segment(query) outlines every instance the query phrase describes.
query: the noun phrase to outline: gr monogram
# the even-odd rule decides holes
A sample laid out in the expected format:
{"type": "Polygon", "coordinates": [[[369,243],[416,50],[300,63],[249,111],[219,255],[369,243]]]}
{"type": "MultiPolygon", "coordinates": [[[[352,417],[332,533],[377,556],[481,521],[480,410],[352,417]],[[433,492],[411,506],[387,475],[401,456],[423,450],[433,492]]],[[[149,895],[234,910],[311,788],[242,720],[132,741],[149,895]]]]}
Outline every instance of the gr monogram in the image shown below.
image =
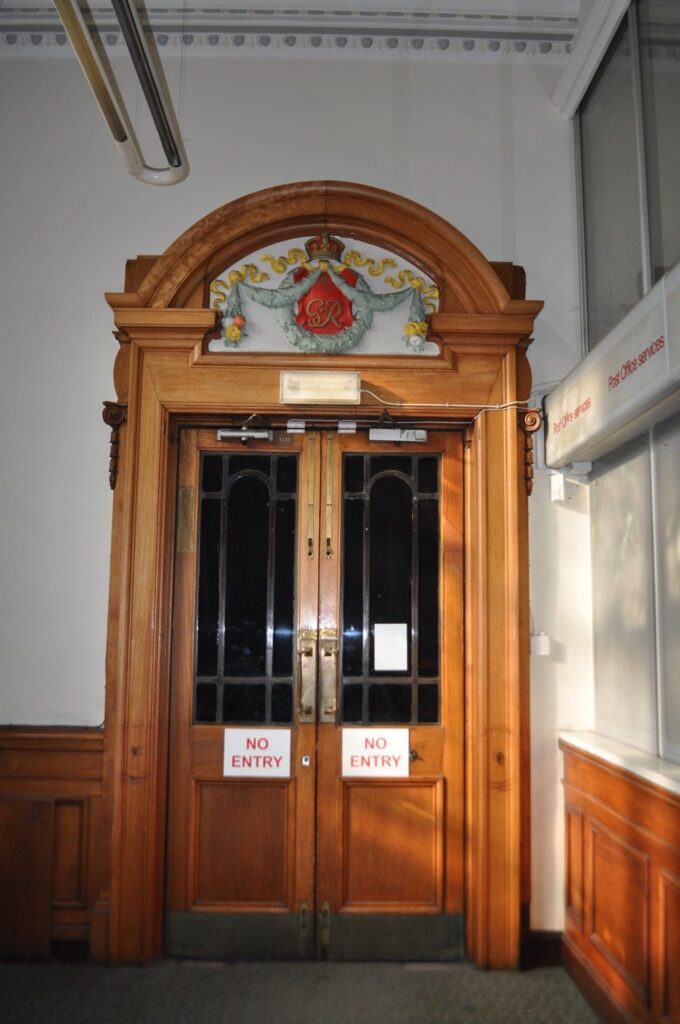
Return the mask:
{"type": "Polygon", "coordinates": [[[342,313],[342,303],[336,299],[330,299],[312,298],[306,304],[305,308],[308,318],[308,326],[312,328],[323,328],[331,323],[341,331],[343,326],[339,319],[342,313]]]}

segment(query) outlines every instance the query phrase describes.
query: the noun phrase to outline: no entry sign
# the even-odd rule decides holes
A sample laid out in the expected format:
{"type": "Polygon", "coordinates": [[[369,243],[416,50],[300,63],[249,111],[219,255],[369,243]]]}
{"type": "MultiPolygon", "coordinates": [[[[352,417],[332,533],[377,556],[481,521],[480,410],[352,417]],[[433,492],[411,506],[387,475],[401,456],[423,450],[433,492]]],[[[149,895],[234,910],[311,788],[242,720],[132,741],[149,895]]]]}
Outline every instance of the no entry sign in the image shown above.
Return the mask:
{"type": "Polygon", "coordinates": [[[290,729],[238,729],[227,728],[224,732],[224,776],[257,777],[290,777],[291,733],[290,729]]]}
{"type": "Polygon", "coordinates": [[[342,776],[347,777],[409,777],[410,762],[409,757],[409,730],[405,728],[390,729],[362,728],[346,728],[342,734],[342,776]]]}

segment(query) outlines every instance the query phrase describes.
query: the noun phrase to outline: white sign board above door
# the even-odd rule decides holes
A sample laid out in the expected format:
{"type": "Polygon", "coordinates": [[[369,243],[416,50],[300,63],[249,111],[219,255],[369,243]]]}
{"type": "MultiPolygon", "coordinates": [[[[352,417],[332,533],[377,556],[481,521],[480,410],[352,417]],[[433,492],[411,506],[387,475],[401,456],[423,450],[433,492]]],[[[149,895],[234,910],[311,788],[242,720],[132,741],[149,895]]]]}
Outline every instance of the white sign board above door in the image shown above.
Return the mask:
{"type": "Polygon", "coordinates": [[[410,765],[409,728],[343,728],[342,733],[342,777],[408,777],[410,773],[410,765]]]}
{"type": "Polygon", "coordinates": [[[223,773],[225,777],[233,776],[258,778],[267,777],[290,777],[291,747],[291,730],[286,729],[228,728],[224,732],[224,762],[223,773]]]}

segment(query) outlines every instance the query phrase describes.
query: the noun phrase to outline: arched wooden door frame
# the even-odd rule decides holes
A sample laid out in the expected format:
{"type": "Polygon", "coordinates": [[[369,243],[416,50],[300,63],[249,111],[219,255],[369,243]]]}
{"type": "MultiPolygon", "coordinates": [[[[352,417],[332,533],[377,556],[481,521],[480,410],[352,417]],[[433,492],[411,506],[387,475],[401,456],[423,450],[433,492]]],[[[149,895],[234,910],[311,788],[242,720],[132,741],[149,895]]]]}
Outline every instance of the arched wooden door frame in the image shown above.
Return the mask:
{"type": "MultiPolygon", "coordinates": [[[[439,217],[409,200],[358,184],[311,182],[269,189],[238,200],[211,213],[188,230],[160,258],[141,257],[128,263],[125,292],[106,295],[114,313],[120,349],[113,374],[118,402],[109,405],[109,420],[117,430],[107,666],[103,841],[99,865],[100,883],[92,930],[92,957],[113,963],[145,961],[162,953],[169,695],[169,646],[174,518],[175,423],[191,415],[206,421],[226,413],[277,412],[279,368],[356,366],[375,390],[417,404],[408,411],[467,423],[465,474],[466,511],[465,634],[466,690],[466,945],[468,958],[481,967],[511,968],[519,965],[523,920],[529,903],[527,506],[524,419],[513,404],[528,399],[531,377],[525,353],[541,303],[511,298],[498,273],[469,240],[439,217]],[[413,356],[205,355],[205,338],[215,327],[216,313],[207,308],[207,285],[217,273],[259,247],[324,230],[370,242],[401,254],[437,281],[441,293],[439,311],[431,317],[430,336],[440,341],[441,355],[425,361],[413,356]],[[488,404],[509,407],[477,415],[488,404]]],[[[369,396],[362,404],[362,413],[380,409],[369,396]]]]}

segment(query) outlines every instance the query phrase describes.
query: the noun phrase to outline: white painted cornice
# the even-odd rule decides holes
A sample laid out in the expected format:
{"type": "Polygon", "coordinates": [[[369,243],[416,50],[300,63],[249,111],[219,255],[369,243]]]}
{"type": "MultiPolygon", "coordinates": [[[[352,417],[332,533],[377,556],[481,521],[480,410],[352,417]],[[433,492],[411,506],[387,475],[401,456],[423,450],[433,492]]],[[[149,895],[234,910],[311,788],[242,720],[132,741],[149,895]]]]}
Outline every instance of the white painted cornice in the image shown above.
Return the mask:
{"type": "Polygon", "coordinates": [[[630,0],[594,0],[584,24],[579,24],[568,66],[553,95],[553,101],[563,115],[570,118],[574,115],[589,86],[630,3],[630,0]]]}
{"type": "MultiPolygon", "coordinates": [[[[374,0],[357,8],[327,3],[314,9],[284,6],[285,0],[277,0],[265,8],[240,8],[194,2],[184,6],[177,0],[147,4],[145,22],[160,52],[179,51],[209,56],[233,54],[324,57],[534,62],[565,64],[576,28],[577,0],[468,0],[467,8],[453,10],[433,5],[420,10],[417,0],[395,0],[386,11],[381,6],[386,0],[374,0]]],[[[54,9],[46,0],[8,0],[0,5],[0,56],[71,56],[71,50],[54,9]]],[[[87,19],[109,53],[124,52],[121,34],[110,4],[96,1],[88,5],[87,19]]]]}

